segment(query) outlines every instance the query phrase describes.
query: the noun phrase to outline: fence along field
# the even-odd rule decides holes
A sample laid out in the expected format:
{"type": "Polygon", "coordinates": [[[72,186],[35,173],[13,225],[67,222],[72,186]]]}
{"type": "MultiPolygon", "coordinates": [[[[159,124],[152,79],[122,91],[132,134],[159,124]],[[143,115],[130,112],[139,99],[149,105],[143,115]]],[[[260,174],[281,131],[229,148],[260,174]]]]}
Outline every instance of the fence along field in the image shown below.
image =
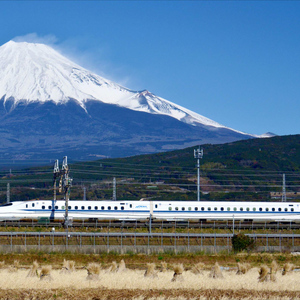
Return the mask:
{"type": "MultiPolygon", "coordinates": [[[[232,241],[235,235],[231,234],[207,233],[200,234],[190,233],[164,233],[154,232],[150,233],[136,232],[54,232],[11,232],[0,232],[0,251],[3,253],[20,253],[34,251],[42,251],[46,253],[68,251],[74,253],[105,253],[114,252],[122,254],[127,253],[166,253],[170,252],[177,253],[198,253],[202,252],[209,253],[229,253],[233,250],[232,241]]],[[[300,251],[300,234],[246,234],[253,241],[252,251],[289,252],[295,252],[300,251]]]]}
{"type": "Polygon", "coordinates": [[[300,273],[293,264],[287,263],[280,267],[274,260],[271,264],[251,268],[250,264],[239,263],[236,267],[219,266],[218,263],[209,266],[202,263],[197,263],[187,270],[183,264],[168,264],[163,261],[157,264],[150,263],[144,264],[138,269],[129,269],[124,260],[107,264],[101,264],[93,262],[86,265],[76,265],[74,261],[65,261],[53,268],[49,265],[39,265],[36,261],[30,266],[16,261],[11,265],[6,265],[2,261],[0,272],[0,299],[9,299],[9,295],[13,295],[19,299],[30,299],[34,297],[38,299],[69,299],[73,298],[80,299],[163,299],[236,299],[293,299],[300,299],[299,285],[300,281],[300,273]]]}

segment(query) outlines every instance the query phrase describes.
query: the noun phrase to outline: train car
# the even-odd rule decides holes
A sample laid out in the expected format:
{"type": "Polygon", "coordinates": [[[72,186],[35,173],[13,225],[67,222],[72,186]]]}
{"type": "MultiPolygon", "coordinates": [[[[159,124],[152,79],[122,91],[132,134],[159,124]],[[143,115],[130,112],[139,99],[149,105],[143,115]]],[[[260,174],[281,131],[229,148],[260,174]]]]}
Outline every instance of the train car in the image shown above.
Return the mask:
{"type": "MultiPolygon", "coordinates": [[[[110,219],[117,220],[139,220],[151,218],[161,220],[232,220],[275,221],[300,222],[300,203],[294,202],[232,202],[210,201],[136,201],[129,200],[121,201],[79,201],[71,200],[68,204],[68,210],[69,218],[76,219],[93,219],[106,220],[110,219]]],[[[65,201],[61,200],[54,201],[48,200],[32,200],[26,201],[13,202],[0,206],[0,220],[38,219],[39,218],[64,219],[65,211],[65,201]]]]}

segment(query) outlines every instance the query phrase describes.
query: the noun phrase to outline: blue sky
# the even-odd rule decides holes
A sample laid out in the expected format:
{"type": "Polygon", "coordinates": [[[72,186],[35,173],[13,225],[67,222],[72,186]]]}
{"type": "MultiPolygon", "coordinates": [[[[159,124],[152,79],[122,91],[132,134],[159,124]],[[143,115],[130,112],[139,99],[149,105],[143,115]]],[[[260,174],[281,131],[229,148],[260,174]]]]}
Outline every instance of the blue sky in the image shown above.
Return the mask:
{"type": "Polygon", "coordinates": [[[131,89],[138,90],[147,89],[155,94],[229,127],[249,133],[260,134],[270,131],[280,135],[300,134],[300,2],[296,1],[129,1],[0,1],[0,45],[19,36],[49,43],[58,48],[61,52],[81,65],[131,89]]]}

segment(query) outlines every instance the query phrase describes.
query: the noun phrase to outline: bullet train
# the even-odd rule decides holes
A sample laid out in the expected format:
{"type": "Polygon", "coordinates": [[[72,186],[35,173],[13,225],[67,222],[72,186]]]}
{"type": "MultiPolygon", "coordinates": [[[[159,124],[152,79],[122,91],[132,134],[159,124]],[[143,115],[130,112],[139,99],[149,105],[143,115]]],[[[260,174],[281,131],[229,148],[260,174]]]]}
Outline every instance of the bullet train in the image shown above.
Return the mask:
{"type": "MultiPolygon", "coordinates": [[[[130,220],[141,220],[150,218],[154,219],[163,220],[230,220],[279,221],[300,222],[300,203],[294,202],[232,202],[210,201],[126,201],[78,201],[72,200],[68,202],[68,213],[69,219],[130,220]]],[[[32,219],[48,218],[52,220],[57,219],[64,219],[65,213],[65,200],[31,200],[29,201],[11,202],[0,206],[0,221],[7,220],[32,219]]]]}

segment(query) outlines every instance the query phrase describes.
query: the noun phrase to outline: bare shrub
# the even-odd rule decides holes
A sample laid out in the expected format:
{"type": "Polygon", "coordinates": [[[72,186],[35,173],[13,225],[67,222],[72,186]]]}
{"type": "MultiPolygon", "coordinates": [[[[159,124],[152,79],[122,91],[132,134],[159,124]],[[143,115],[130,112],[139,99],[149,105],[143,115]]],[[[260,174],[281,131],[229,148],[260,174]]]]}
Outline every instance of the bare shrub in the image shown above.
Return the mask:
{"type": "Polygon", "coordinates": [[[176,266],[175,264],[173,268],[174,272],[173,277],[171,281],[173,282],[178,281],[184,281],[183,275],[182,274],[184,270],[184,268],[182,264],[177,264],[176,266]]]}
{"type": "Polygon", "coordinates": [[[86,267],[88,274],[87,278],[85,279],[90,280],[99,280],[99,276],[101,268],[100,264],[94,263],[89,263],[87,267],[86,267]]]}
{"type": "Polygon", "coordinates": [[[51,274],[52,266],[50,265],[46,266],[43,266],[41,270],[40,276],[40,280],[52,281],[53,280],[51,276],[51,274]]]}
{"type": "Polygon", "coordinates": [[[196,264],[196,266],[195,264],[191,270],[192,273],[196,275],[201,274],[203,274],[203,270],[205,265],[203,264],[205,263],[200,262],[196,264]]]}
{"type": "Polygon", "coordinates": [[[37,261],[34,261],[32,266],[29,271],[27,275],[27,277],[38,277],[38,271],[39,265],[37,261]]]}
{"type": "Polygon", "coordinates": [[[237,263],[238,270],[236,274],[238,275],[242,275],[247,273],[251,268],[251,265],[248,263],[237,263]]]}
{"type": "Polygon", "coordinates": [[[265,282],[270,281],[270,270],[266,265],[262,265],[259,271],[259,276],[258,281],[261,282],[265,282]]]}
{"type": "Polygon", "coordinates": [[[148,263],[147,265],[147,269],[144,274],[144,277],[151,278],[158,278],[157,271],[155,271],[155,264],[153,263],[148,263]]]}
{"type": "Polygon", "coordinates": [[[1,261],[0,264],[0,268],[3,268],[5,265],[5,261],[1,261]]]}
{"type": "Polygon", "coordinates": [[[291,263],[286,263],[283,267],[282,275],[286,275],[291,273],[295,268],[295,266],[291,263]]]}
{"type": "Polygon", "coordinates": [[[216,279],[221,279],[225,277],[223,275],[221,269],[217,261],[214,266],[213,266],[209,275],[209,277],[216,279]]]}

